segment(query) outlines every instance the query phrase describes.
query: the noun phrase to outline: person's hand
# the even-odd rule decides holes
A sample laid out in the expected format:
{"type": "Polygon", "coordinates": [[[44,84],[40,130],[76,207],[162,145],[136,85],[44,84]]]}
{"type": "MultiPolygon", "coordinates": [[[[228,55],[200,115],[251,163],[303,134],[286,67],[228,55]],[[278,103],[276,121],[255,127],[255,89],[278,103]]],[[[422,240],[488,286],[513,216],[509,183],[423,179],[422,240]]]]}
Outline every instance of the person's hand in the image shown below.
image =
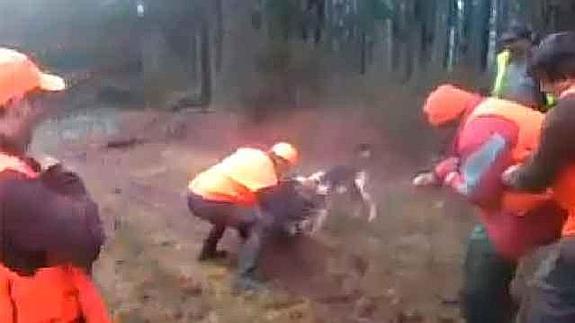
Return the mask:
{"type": "Polygon", "coordinates": [[[436,185],[438,181],[438,180],[434,173],[432,172],[426,172],[424,173],[418,174],[412,181],[412,185],[416,187],[420,187],[436,185]]]}
{"type": "Polygon", "coordinates": [[[520,167],[520,165],[515,165],[511,166],[504,171],[501,176],[502,183],[508,186],[512,186],[514,176],[520,167]]]}
{"type": "Polygon", "coordinates": [[[453,172],[457,172],[459,168],[460,160],[458,157],[452,157],[445,159],[441,162],[435,167],[434,172],[439,178],[443,178],[447,177],[448,174],[453,172]]]}

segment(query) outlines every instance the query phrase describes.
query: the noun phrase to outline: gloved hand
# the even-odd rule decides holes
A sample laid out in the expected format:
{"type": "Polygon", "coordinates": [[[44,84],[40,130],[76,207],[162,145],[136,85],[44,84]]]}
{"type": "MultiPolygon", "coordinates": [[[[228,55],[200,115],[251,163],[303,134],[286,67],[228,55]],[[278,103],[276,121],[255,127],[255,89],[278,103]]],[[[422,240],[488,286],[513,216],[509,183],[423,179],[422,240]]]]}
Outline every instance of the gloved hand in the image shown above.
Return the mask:
{"type": "Polygon", "coordinates": [[[437,185],[439,184],[439,180],[433,172],[425,172],[417,175],[412,181],[412,185],[416,187],[421,187],[437,185]]]}

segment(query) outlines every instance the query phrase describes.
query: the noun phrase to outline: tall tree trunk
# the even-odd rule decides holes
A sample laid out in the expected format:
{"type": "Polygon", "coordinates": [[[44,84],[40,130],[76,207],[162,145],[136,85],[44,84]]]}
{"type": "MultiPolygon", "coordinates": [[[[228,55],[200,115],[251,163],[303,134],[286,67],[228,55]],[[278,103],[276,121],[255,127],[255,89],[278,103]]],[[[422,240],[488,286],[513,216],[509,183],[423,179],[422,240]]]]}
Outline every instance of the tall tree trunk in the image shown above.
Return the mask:
{"type": "Polygon", "coordinates": [[[490,27],[489,23],[491,15],[491,2],[494,0],[478,0],[476,8],[477,15],[473,15],[480,18],[475,20],[474,28],[476,32],[476,39],[474,49],[476,57],[475,60],[479,67],[481,71],[485,71],[487,67],[487,62],[489,46],[489,35],[490,27]]]}
{"type": "Polygon", "coordinates": [[[405,40],[405,36],[402,29],[404,24],[402,23],[404,15],[405,5],[396,0],[396,10],[394,18],[392,21],[392,34],[393,38],[392,43],[392,55],[391,60],[393,72],[397,75],[399,75],[401,70],[401,52],[405,40]]]}
{"type": "Polygon", "coordinates": [[[407,39],[406,40],[403,53],[404,59],[405,68],[401,80],[404,83],[410,81],[414,73],[415,53],[417,39],[416,35],[415,20],[414,16],[415,10],[415,0],[406,0],[406,8],[403,20],[404,24],[403,28],[407,39]]]}
{"type": "Polygon", "coordinates": [[[199,48],[198,43],[199,43],[198,38],[200,31],[198,27],[199,26],[195,26],[192,34],[190,38],[190,64],[191,62],[190,71],[194,83],[197,84],[197,82],[200,78],[198,76],[198,66],[202,63],[197,60],[201,56],[197,53],[199,48]]]}
{"type": "Polygon", "coordinates": [[[201,93],[200,100],[203,107],[207,109],[211,102],[212,96],[212,67],[210,35],[210,30],[208,22],[206,18],[201,18],[200,27],[200,45],[201,67],[201,93]]]}
{"type": "Polygon", "coordinates": [[[386,75],[393,75],[391,73],[394,69],[393,63],[395,58],[393,57],[395,45],[394,32],[394,19],[391,17],[385,20],[385,26],[383,34],[384,34],[383,38],[385,43],[384,49],[385,67],[386,75]]]}
{"type": "Polygon", "coordinates": [[[458,40],[466,38],[462,37],[464,30],[465,14],[458,7],[457,0],[449,0],[447,11],[448,20],[447,35],[447,44],[445,48],[444,47],[445,55],[444,67],[449,71],[450,71],[459,59],[460,55],[465,54],[465,44],[458,40]]]}
{"type": "Polygon", "coordinates": [[[510,18],[510,8],[509,1],[505,0],[498,0],[497,3],[498,6],[497,11],[497,35],[501,35],[508,26],[510,18]]]}
{"type": "Polygon", "coordinates": [[[223,9],[222,0],[213,0],[215,7],[216,26],[215,37],[215,68],[216,72],[221,72],[223,49],[224,39],[224,27],[223,9]]]}
{"type": "Polygon", "coordinates": [[[367,44],[367,36],[365,31],[361,31],[360,42],[360,74],[365,74],[367,69],[367,49],[368,51],[367,44]]]}
{"type": "Polygon", "coordinates": [[[449,1],[441,0],[436,2],[434,25],[434,36],[432,45],[431,62],[432,66],[439,67],[434,70],[439,74],[439,68],[445,66],[446,49],[449,45],[449,10],[450,6],[449,1]]]}
{"type": "Polygon", "coordinates": [[[420,41],[419,64],[424,70],[430,62],[431,52],[433,48],[433,44],[435,40],[435,23],[437,18],[436,13],[437,5],[436,0],[429,0],[425,1],[419,1],[420,5],[421,34],[420,41]]]}

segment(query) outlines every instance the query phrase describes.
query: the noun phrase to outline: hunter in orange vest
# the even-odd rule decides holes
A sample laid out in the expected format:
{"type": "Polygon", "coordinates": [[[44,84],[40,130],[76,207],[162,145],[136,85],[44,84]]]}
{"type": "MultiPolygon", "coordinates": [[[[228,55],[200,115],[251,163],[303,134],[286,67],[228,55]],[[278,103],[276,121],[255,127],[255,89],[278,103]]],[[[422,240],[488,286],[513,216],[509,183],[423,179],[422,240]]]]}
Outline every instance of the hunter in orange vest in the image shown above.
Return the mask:
{"type": "Polygon", "coordinates": [[[464,268],[463,311],[468,323],[508,322],[514,311],[508,289],[518,261],[524,255],[538,246],[556,241],[559,237],[565,214],[548,194],[525,194],[510,191],[501,183],[500,176],[508,166],[525,160],[537,147],[544,115],[528,107],[509,101],[493,98],[485,98],[450,85],[442,85],[430,94],[424,106],[424,112],[428,122],[437,127],[453,124],[457,127],[457,133],[453,141],[452,149],[444,162],[439,163],[433,172],[419,176],[413,181],[417,186],[426,183],[444,185],[465,197],[471,204],[477,207],[480,223],[470,235],[464,268]]]}
{"type": "Polygon", "coordinates": [[[252,148],[241,148],[215,165],[197,175],[189,184],[188,206],[194,215],[211,223],[213,227],[204,243],[199,259],[202,261],[226,256],[225,251],[217,251],[217,244],[222,237],[227,227],[235,227],[244,241],[239,255],[238,274],[234,284],[236,290],[251,290],[258,289],[262,286],[254,277],[263,239],[271,220],[269,215],[263,214],[259,206],[260,195],[277,186],[281,178],[298,160],[298,152],[291,144],[282,142],[276,144],[268,151],[252,148]]]}
{"type": "Polygon", "coordinates": [[[10,49],[0,48],[0,205],[0,307],[0,323],[30,323],[71,322],[104,323],[110,322],[104,303],[90,277],[91,266],[98,256],[104,237],[96,205],[91,199],[79,177],[58,163],[43,166],[25,155],[32,137],[32,133],[43,111],[36,100],[29,100],[30,95],[38,98],[39,93],[64,90],[66,86],[62,78],[44,73],[25,55],[10,49]]]}

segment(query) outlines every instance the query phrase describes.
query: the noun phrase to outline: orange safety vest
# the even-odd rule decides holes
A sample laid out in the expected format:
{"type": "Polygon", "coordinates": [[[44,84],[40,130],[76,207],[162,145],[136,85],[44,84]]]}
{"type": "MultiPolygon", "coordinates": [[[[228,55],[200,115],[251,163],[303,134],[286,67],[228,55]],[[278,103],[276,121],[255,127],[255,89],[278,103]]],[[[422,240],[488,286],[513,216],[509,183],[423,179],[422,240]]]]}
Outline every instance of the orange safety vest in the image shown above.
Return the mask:
{"type": "Polygon", "coordinates": [[[214,166],[199,174],[189,183],[188,187],[191,192],[200,196],[208,200],[251,205],[257,202],[255,193],[261,189],[277,185],[278,179],[273,162],[266,152],[253,148],[241,148],[214,166]]]}
{"type": "MultiPolygon", "coordinates": [[[[544,118],[544,114],[525,106],[506,100],[494,98],[488,98],[478,105],[471,113],[465,122],[468,123],[475,119],[482,117],[498,117],[513,122],[518,127],[518,135],[516,143],[512,150],[512,158],[515,165],[523,162],[538,148],[542,125],[544,118]]],[[[551,197],[549,193],[540,194],[506,191],[502,197],[502,209],[511,212],[522,215],[536,207],[542,203],[548,201],[551,197]]]]}
{"type": "MultiPolygon", "coordinates": [[[[20,276],[0,263],[0,323],[47,323],[58,322],[67,323],[78,322],[82,318],[88,323],[107,323],[111,322],[108,316],[105,305],[95,286],[87,274],[81,269],[65,265],[51,267],[39,269],[33,276],[28,277],[20,276]]],[[[25,163],[16,157],[0,153],[0,172],[7,170],[13,170],[21,173],[30,178],[34,178],[38,175],[25,163]]]]}
{"type": "Polygon", "coordinates": [[[512,152],[513,158],[516,163],[522,162],[535,151],[539,143],[542,124],[545,117],[543,113],[510,101],[494,98],[489,98],[485,100],[474,109],[466,120],[467,123],[479,117],[495,116],[512,122],[518,126],[518,136],[516,144],[512,152]]]}
{"type": "MultiPolygon", "coordinates": [[[[563,227],[562,236],[575,236],[575,165],[571,165],[562,171],[557,178],[552,187],[555,198],[561,206],[568,210],[568,217],[563,227]]],[[[561,94],[559,99],[563,98],[568,95],[575,95],[575,86],[573,86],[561,94]]]]}

